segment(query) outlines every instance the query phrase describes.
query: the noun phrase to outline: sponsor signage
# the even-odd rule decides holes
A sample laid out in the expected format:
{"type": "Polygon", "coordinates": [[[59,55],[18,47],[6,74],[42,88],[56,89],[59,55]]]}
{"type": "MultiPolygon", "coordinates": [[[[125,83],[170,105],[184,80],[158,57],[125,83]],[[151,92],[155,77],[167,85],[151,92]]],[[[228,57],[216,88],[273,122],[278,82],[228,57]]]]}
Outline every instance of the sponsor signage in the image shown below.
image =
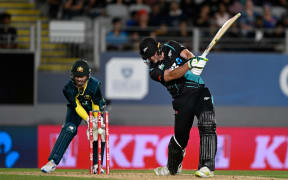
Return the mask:
{"type": "Polygon", "coordinates": [[[0,168],[33,168],[37,167],[37,128],[35,127],[0,127],[0,168]]]}
{"type": "Polygon", "coordinates": [[[146,94],[147,96],[148,90],[148,72],[147,68],[143,62],[138,58],[115,58],[110,59],[106,66],[106,81],[105,79],[106,84],[105,93],[107,98],[114,99],[128,99],[136,100],[143,99],[146,94]]]}
{"type": "MultiPolygon", "coordinates": [[[[68,147],[62,159],[57,167],[58,168],[88,168],[89,157],[88,156],[88,142],[86,134],[86,128],[82,126],[80,126],[78,130],[78,135],[74,137],[72,141],[68,147]]],[[[47,163],[49,155],[53,148],[58,136],[59,136],[61,130],[61,126],[39,126],[38,129],[38,167],[42,167],[43,165],[47,163]]]]}
{"type": "Polygon", "coordinates": [[[279,82],[280,88],[283,93],[287,98],[288,96],[288,65],[285,65],[281,71],[280,73],[279,82]]]}
{"type": "MultiPolygon", "coordinates": [[[[220,127],[217,129],[218,139],[218,149],[216,157],[216,169],[239,170],[288,170],[288,128],[252,128],[220,127]]],[[[111,126],[110,133],[110,161],[111,168],[120,169],[151,169],[160,166],[165,166],[167,162],[167,147],[173,131],[173,127],[153,126],[138,127],[130,126],[111,126]]],[[[71,143],[58,168],[71,168],[88,169],[89,163],[88,143],[85,126],[80,126],[78,130],[78,134],[71,143]]],[[[45,164],[55,142],[57,136],[61,130],[61,126],[39,126],[38,133],[38,166],[40,167],[45,164]]],[[[188,145],[186,149],[186,154],[183,163],[183,169],[197,169],[199,157],[199,136],[197,128],[192,128],[188,145]]]]}
{"type": "MultiPolygon", "coordinates": [[[[208,56],[209,60],[201,76],[214,97],[215,103],[218,106],[279,106],[286,107],[288,103],[287,99],[288,95],[288,70],[287,55],[282,54],[240,53],[212,53],[208,56]]],[[[106,66],[106,73],[100,73],[98,77],[105,83],[107,83],[107,76],[114,76],[114,85],[120,89],[124,85],[125,88],[133,85],[124,84],[129,82],[129,78],[125,78],[121,73],[121,59],[124,60],[134,59],[139,63],[139,67],[145,68],[145,66],[139,55],[134,53],[110,53],[101,53],[101,64],[106,66]],[[120,86],[119,85],[121,81],[115,81],[119,78],[128,80],[120,86]]],[[[136,96],[142,98],[134,99],[133,103],[144,104],[171,104],[171,96],[161,84],[154,81],[153,82],[147,73],[148,83],[148,91],[146,95],[146,90],[139,90],[143,96],[136,96]]],[[[111,98],[114,104],[117,103],[131,103],[132,91],[127,90],[125,95],[118,95],[117,89],[112,89],[112,82],[110,77],[110,84],[106,90],[106,92],[113,92],[111,98]]],[[[133,69],[136,74],[141,73],[133,69]]],[[[129,70],[126,70],[126,75],[128,74],[129,70]]],[[[130,64],[126,66],[124,67],[130,67],[130,64]]],[[[142,74],[144,79],[145,74],[142,74]]]]}

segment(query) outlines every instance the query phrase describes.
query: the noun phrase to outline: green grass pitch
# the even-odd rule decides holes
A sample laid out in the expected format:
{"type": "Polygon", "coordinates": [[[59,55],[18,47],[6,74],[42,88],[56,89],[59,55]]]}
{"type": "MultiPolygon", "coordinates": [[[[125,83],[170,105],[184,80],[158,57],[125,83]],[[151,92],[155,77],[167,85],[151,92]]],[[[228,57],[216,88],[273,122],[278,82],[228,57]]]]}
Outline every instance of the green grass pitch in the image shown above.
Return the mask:
{"type": "MultiPolygon", "coordinates": [[[[45,180],[85,180],[93,178],[89,175],[88,170],[62,169],[58,169],[52,174],[47,175],[41,172],[40,173],[40,169],[33,168],[29,169],[25,168],[0,168],[0,179],[7,180],[40,180],[38,179],[45,180]]],[[[288,178],[288,171],[253,171],[231,170],[215,170],[215,176],[219,175],[224,176],[251,176],[260,178],[261,177],[277,179],[279,178],[284,179],[288,178]]],[[[121,173],[126,174],[142,173],[145,177],[145,174],[153,176],[153,170],[114,170],[110,170],[112,175],[119,174],[121,175],[121,173]]],[[[109,180],[116,179],[126,179],[113,176],[111,177],[104,177],[106,178],[97,177],[97,179],[106,179],[104,180],[111,179],[109,180]]],[[[187,175],[193,175],[195,171],[189,170],[183,170],[182,174],[187,175]]]]}

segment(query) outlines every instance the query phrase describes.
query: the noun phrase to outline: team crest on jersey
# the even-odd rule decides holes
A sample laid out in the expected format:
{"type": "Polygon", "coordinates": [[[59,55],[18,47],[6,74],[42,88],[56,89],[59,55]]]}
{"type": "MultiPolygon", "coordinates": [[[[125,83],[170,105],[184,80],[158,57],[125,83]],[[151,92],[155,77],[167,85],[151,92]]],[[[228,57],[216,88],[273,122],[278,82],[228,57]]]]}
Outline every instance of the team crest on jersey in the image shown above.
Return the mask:
{"type": "Polygon", "coordinates": [[[89,95],[85,95],[84,98],[88,100],[92,99],[91,98],[91,96],[89,95]]]}
{"type": "Polygon", "coordinates": [[[83,67],[79,66],[77,69],[77,72],[83,72],[83,67]]]}

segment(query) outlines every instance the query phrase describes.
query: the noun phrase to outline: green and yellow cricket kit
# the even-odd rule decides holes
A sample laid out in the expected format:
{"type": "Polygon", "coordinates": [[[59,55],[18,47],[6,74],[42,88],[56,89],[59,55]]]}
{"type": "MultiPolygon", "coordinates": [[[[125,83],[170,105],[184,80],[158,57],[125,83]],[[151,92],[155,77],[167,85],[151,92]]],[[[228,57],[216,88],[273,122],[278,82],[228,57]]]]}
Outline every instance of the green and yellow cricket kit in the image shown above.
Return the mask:
{"type": "MultiPolygon", "coordinates": [[[[87,121],[88,117],[89,111],[94,110],[102,110],[105,105],[105,101],[102,95],[100,87],[101,85],[100,81],[92,77],[90,77],[85,84],[83,88],[79,89],[74,84],[73,80],[69,80],[67,84],[63,87],[63,93],[67,100],[68,101],[66,117],[65,123],[61,131],[50,155],[48,161],[53,159],[56,164],[59,164],[68,146],[74,137],[77,133],[77,129],[83,119],[87,121]]],[[[93,116],[98,116],[95,112],[93,116]]]]}

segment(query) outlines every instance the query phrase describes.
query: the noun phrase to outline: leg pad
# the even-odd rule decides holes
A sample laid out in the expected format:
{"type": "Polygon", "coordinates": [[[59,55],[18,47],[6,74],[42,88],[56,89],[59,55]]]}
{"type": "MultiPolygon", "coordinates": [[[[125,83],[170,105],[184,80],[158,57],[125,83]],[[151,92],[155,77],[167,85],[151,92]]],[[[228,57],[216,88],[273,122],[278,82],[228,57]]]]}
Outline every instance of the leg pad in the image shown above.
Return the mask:
{"type": "Polygon", "coordinates": [[[200,136],[200,146],[199,165],[199,169],[204,166],[206,166],[212,171],[214,171],[215,167],[215,158],[217,150],[217,143],[216,124],[215,115],[213,111],[207,111],[200,114],[200,115],[198,123],[198,127],[200,136]]]}
{"type": "Polygon", "coordinates": [[[52,160],[52,158],[57,165],[60,163],[60,162],[68,146],[72,140],[73,138],[77,133],[77,128],[75,124],[71,123],[66,123],[68,124],[65,124],[60,133],[58,137],[51,153],[48,159],[48,160],[52,160]]]}
{"type": "Polygon", "coordinates": [[[179,171],[177,170],[182,168],[182,164],[183,158],[185,154],[185,150],[181,147],[174,136],[172,136],[169,143],[168,148],[168,166],[167,164],[168,170],[169,170],[171,175],[174,175],[179,171]]]}

